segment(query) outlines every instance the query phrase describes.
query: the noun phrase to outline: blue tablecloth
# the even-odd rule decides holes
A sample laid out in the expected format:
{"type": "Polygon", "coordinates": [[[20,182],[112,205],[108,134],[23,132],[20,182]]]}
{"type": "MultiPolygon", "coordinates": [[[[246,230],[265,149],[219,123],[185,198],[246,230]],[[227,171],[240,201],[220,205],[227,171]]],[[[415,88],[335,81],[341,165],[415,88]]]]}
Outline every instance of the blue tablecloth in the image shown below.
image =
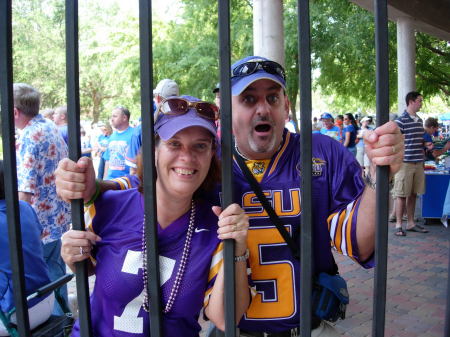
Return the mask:
{"type": "Polygon", "coordinates": [[[442,216],[441,221],[446,228],[447,226],[447,219],[449,219],[450,217],[450,182],[449,182],[443,208],[443,212],[442,216]]]}

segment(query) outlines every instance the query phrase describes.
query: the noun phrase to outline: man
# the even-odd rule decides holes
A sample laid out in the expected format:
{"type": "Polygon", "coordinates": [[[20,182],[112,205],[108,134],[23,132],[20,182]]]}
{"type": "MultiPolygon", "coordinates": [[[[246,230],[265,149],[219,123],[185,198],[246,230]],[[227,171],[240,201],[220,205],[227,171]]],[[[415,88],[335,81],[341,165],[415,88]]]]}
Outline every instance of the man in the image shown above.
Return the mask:
{"type": "MultiPolygon", "coordinates": [[[[15,83],[13,88],[14,102],[14,115],[15,125],[21,132],[16,144],[18,191],[19,199],[30,203],[36,212],[43,228],[42,243],[43,241],[44,259],[48,265],[51,281],[65,275],[65,265],[60,255],[61,241],[62,234],[69,229],[70,220],[70,205],[57,196],[54,173],[59,161],[68,156],[67,146],[54,123],[39,115],[40,93],[30,85],[22,83],[15,83]]],[[[67,301],[67,288],[63,288],[62,295],[67,301]]],[[[55,314],[62,314],[62,310],[56,307],[55,314]]]]}
{"type": "Polygon", "coordinates": [[[331,114],[326,112],[321,115],[322,128],[320,129],[320,133],[328,136],[338,141],[340,143],[342,139],[341,134],[341,130],[338,126],[334,125],[333,118],[331,114]]]}
{"type": "MultiPolygon", "coordinates": [[[[154,112],[162,101],[167,98],[173,96],[179,96],[179,89],[178,84],[174,81],[170,79],[163,79],[158,83],[157,87],[153,90],[154,98],[154,112]]],[[[136,174],[136,158],[139,153],[142,146],[142,125],[138,125],[134,130],[130,144],[126,156],[126,163],[130,168],[130,174],[136,174]]]]}
{"type": "MultiPolygon", "coordinates": [[[[300,202],[299,135],[288,132],[283,126],[289,110],[289,102],[285,92],[286,82],[283,68],[278,64],[262,57],[252,56],[236,62],[232,67],[232,85],[233,132],[238,153],[242,156],[275,210],[295,240],[299,240],[301,207],[300,202]]],[[[402,159],[402,137],[395,123],[391,122],[365,135],[369,155],[373,164],[366,188],[362,182],[360,168],[354,157],[340,144],[322,135],[313,135],[313,154],[314,172],[313,183],[314,237],[314,257],[315,272],[333,272],[334,265],[330,248],[330,239],[339,250],[367,267],[373,266],[374,235],[375,229],[375,193],[374,186],[375,164],[390,165],[393,173],[397,171],[402,159]]],[[[248,240],[250,254],[251,280],[256,293],[248,310],[239,324],[242,336],[258,336],[275,333],[279,336],[291,336],[299,325],[299,261],[295,259],[276,228],[269,219],[236,162],[233,171],[235,200],[245,209],[250,221],[248,240]]],[[[57,181],[60,193],[66,198],[82,198],[88,201],[95,192],[90,163],[80,161],[78,165],[72,162],[66,161],[60,164],[57,181]]],[[[337,336],[336,332],[326,323],[314,318],[314,336],[337,336]]]]}
{"type": "Polygon", "coordinates": [[[413,91],[407,94],[405,99],[407,107],[403,114],[395,120],[399,127],[405,138],[405,153],[402,166],[400,170],[395,176],[394,182],[393,197],[395,200],[396,222],[396,229],[394,234],[397,236],[406,236],[406,232],[402,229],[402,217],[406,206],[407,221],[406,230],[422,233],[429,232],[421,226],[415,224],[414,217],[417,194],[424,194],[424,186],[425,180],[423,163],[424,161],[424,146],[423,137],[424,131],[422,119],[416,114],[422,108],[423,97],[419,92],[413,91]]]}
{"type": "Polygon", "coordinates": [[[441,148],[436,148],[433,142],[433,137],[439,129],[439,124],[437,118],[430,117],[425,120],[424,127],[425,131],[424,136],[425,156],[425,160],[435,160],[441,155],[447,152],[450,148],[450,140],[446,142],[446,144],[441,148]]]}
{"type": "Polygon", "coordinates": [[[123,176],[129,173],[129,166],[126,166],[125,159],[131,140],[133,133],[133,128],[129,126],[130,113],[127,108],[119,106],[113,109],[110,121],[111,125],[115,130],[111,136],[109,141],[107,150],[104,154],[106,175],[103,179],[110,179],[123,176]]]}
{"type": "Polygon", "coordinates": [[[68,144],[68,139],[67,118],[67,107],[65,106],[60,106],[55,109],[53,115],[53,119],[54,123],[58,126],[58,129],[66,144],[68,144]]]}

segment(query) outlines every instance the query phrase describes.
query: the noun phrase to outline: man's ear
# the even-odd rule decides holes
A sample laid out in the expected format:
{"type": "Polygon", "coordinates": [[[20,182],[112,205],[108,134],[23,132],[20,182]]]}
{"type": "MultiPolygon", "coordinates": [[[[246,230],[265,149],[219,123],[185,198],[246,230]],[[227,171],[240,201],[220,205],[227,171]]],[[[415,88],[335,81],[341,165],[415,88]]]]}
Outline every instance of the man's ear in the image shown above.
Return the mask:
{"type": "Polygon", "coordinates": [[[14,116],[14,118],[18,118],[20,114],[20,110],[18,110],[15,106],[13,110],[14,116]]]}

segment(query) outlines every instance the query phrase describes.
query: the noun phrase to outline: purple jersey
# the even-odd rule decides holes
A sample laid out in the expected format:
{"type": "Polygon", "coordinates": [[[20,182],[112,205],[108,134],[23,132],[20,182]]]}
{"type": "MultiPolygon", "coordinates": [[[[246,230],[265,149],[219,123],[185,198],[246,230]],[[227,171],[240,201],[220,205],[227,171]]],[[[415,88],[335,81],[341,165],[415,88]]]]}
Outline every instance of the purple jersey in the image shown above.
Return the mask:
{"type": "MultiPolygon", "coordinates": [[[[250,251],[251,283],[256,292],[250,306],[239,325],[243,330],[275,332],[299,327],[300,266],[299,261],[293,258],[290,250],[273,224],[235,162],[234,169],[234,183],[235,200],[243,207],[250,219],[250,227],[248,237],[248,243],[250,251]]],[[[312,183],[314,248],[313,252],[315,273],[333,271],[334,264],[330,248],[332,244],[340,252],[359,262],[356,238],[356,228],[357,212],[364,187],[361,177],[361,170],[353,155],[340,144],[329,137],[318,134],[312,134],[312,164],[313,178],[312,183]]],[[[301,211],[300,192],[300,136],[285,131],[282,145],[265,169],[260,185],[268,200],[297,243],[299,240],[299,228],[301,211]]],[[[253,171],[267,164],[253,161],[253,171]]],[[[371,259],[362,263],[367,268],[374,265],[371,259]]]]}
{"type": "MultiPolygon", "coordinates": [[[[96,260],[95,272],[96,276],[95,286],[91,298],[93,335],[97,337],[109,337],[113,336],[128,337],[139,337],[150,336],[148,313],[143,310],[142,243],[143,220],[144,208],[142,195],[135,189],[119,191],[107,191],[86,211],[86,225],[103,239],[97,243],[93,254],[96,260]]],[[[201,328],[198,322],[199,312],[206,301],[211,290],[222,260],[222,246],[217,236],[217,217],[212,213],[210,204],[197,201],[194,231],[188,261],[178,294],[171,311],[163,316],[163,336],[198,336],[201,328]]],[[[190,210],[165,229],[158,228],[158,242],[160,253],[161,287],[163,306],[167,303],[178,269],[185,242],[190,215],[190,210]]],[[[79,336],[79,325],[77,321],[71,336],[79,336]]]]}

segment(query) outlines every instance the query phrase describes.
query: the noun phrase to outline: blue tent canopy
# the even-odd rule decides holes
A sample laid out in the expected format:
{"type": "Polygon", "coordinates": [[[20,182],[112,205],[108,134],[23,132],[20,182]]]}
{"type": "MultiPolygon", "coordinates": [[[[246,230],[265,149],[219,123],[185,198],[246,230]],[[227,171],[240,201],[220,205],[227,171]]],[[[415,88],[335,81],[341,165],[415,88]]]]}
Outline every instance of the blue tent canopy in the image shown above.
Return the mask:
{"type": "Polygon", "coordinates": [[[450,121],[450,112],[448,112],[444,114],[439,116],[438,119],[441,121],[450,121]]]}

